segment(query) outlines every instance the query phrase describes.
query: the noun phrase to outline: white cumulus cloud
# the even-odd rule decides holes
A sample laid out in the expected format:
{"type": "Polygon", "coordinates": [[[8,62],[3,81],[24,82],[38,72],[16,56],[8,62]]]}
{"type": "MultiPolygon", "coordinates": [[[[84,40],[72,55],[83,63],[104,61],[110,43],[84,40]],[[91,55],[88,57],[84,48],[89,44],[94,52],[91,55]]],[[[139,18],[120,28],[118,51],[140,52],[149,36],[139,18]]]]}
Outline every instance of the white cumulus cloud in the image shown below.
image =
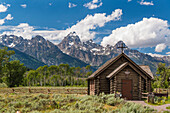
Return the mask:
{"type": "Polygon", "coordinates": [[[83,5],[83,6],[88,8],[89,9],[95,9],[102,6],[102,4],[103,4],[101,0],[92,0],[92,1],[83,5]]]}
{"type": "Polygon", "coordinates": [[[12,35],[21,36],[28,39],[31,39],[33,34],[34,34],[33,30],[36,29],[32,26],[28,26],[30,25],[26,23],[22,23],[17,26],[1,26],[0,30],[5,30],[2,34],[2,35],[6,34],[7,35],[12,35]]]}
{"type": "Polygon", "coordinates": [[[77,6],[77,5],[69,2],[69,6],[67,7],[72,8],[77,6]]]}
{"type": "Polygon", "coordinates": [[[138,3],[140,3],[140,5],[154,5],[153,1],[149,2],[142,0],[138,3]]]}
{"type": "Polygon", "coordinates": [[[101,43],[102,45],[106,46],[107,44],[112,45],[116,44],[118,41],[122,40],[130,47],[154,47],[158,45],[158,44],[165,43],[168,47],[170,44],[170,31],[169,26],[167,21],[161,19],[150,17],[152,18],[143,18],[143,20],[135,23],[136,24],[130,24],[124,27],[121,27],[114,30],[111,32],[113,33],[108,36],[104,37],[101,43]]]}
{"type": "Polygon", "coordinates": [[[8,14],[5,18],[1,19],[0,20],[0,25],[3,25],[5,22],[5,20],[12,20],[14,18],[10,15],[12,14],[8,14]]]}
{"type": "Polygon", "coordinates": [[[97,13],[93,15],[87,15],[85,18],[78,22],[74,25],[72,27],[68,28],[65,30],[50,29],[44,30],[37,30],[36,27],[32,26],[31,26],[27,23],[21,23],[20,25],[16,26],[2,26],[0,27],[0,31],[5,31],[1,33],[1,35],[5,34],[10,35],[14,35],[21,36],[28,39],[32,38],[32,36],[39,35],[41,35],[47,39],[51,41],[57,40],[60,41],[68,34],[71,32],[75,31],[82,41],[84,41],[95,38],[95,36],[96,32],[93,31],[93,32],[90,30],[95,30],[98,27],[103,27],[107,22],[119,20],[120,19],[122,14],[122,10],[120,9],[116,9],[116,10],[111,13],[113,14],[107,15],[105,14],[107,13],[97,13]]]}
{"type": "Polygon", "coordinates": [[[7,20],[12,20],[14,18],[10,15],[12,14],[8,14],[5,18],[7,20]]]}
{"type": "Polygon", "coordinates": [[[81,40],[84,41],[91,39],[93,39],[94,38],[96,33],[89,30],[93,30],[97,28],[98,27],[102,27],[106,24],[105,23],[115,20],[113,21],[118,20],[120,19],[122,14],[122,10],[120,9],[115,9],[117,10],[113,11],[111,15],[106,15],[106,13],[97,13],[93,15],[95,16],[91,15],[87,15],[86,17],[76,24],[62,32],[58,35],[58,38],[62,39],[64,35],[74,31],[78,34],[81,40]]]}
{"type": "Polygon", "coordinates": [[[170,55],[165,55],[157,54],[149,53],[145,53],[153,57],[161,57],[168,56],[170,55]]]}
{"type": "Polygon", "coordinates": [[[5,19],[0,19],[0,25],[3,25],[5,23],[5,19]]]}
{"type": "Polygon", "coordinates": [[[5,4],[0,4],[0,12],[6,12],[8,8],[9,6],[10,8],[10,4],[4,5],[5,4]]]}
{"type": "Polygon", "coordinates": [[[26,8],[28,6],[26,4],[22,4],[20,5],[22,8],[26,8]]]}
{"type": "Polygon", "coordinates": [[[163,43],[159,44],[158,44],[155,49],[156,52],[162,52],[166,47],[167,46],[163,43]]]}

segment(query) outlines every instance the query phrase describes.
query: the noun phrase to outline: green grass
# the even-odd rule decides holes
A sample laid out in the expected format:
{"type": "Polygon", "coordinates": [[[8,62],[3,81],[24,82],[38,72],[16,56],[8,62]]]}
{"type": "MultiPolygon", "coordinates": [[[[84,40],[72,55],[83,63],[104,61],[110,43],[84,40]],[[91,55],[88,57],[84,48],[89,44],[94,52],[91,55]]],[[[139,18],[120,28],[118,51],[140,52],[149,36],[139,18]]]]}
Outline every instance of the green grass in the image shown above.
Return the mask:
{"type": "Polygon", "coordinates": [[[138,104],[133,103],[129,103],[123,100],[124,99],[116,98],[115,99],[114,94],[106,95],[102,94],[98,96],[79,95],[67,94],[29,94],[31,93],[25,94],[17,94],[13,93],[15,94],[0,94],[0,113],[4,112],[7,113],[17,113],[15,112],[20,111],[23,113],[73,113],[104,113],[108,112],[117,113],[125,113],[134,112],[138,111],[138,113],[149,113],[154,111],[154,110],[148,107],[144,107],[138,104]]]}
{"type": "Polygon", "coordinates": [[[164,102],[167,104],[170,104],[170,96],[168,96],[168,100],[164,102]]]}
{"type": "Polygon", "coordinates": [[[170,109],[170,106],[169,106],[167,107],[166,108],[166,109],[170,109]]]}
{"type": "Polygon", "coordinates": [[[146,99],[145,102],[146,103],[150,105],[154,105],[157,106],[166,104],[170,104],[170,96],[168,96],[168,99],[164,102],[166,103],[154,103],[154,104],[149,102],[149,104],[146,99]]]}

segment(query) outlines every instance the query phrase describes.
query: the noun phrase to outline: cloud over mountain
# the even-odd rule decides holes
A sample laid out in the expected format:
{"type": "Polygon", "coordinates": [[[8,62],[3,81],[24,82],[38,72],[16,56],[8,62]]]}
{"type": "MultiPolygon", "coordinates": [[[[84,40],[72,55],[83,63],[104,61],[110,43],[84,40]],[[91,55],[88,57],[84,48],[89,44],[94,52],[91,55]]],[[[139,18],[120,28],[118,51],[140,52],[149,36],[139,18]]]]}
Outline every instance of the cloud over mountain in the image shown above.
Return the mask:
{"type": "Polygon", "coordinates": [[[153,47],[157,46],[157,48],[161,47],[161,49],[156,49],[157,51],[161,51],[166,48],[165,47],[159,46],[156,45],[163,44],[169,46],[170,46],[170,31],[169,26],[167,21],[165,20],[160,19],[151,17],[152,18],[143,18],[143,20],[138,22],[134,24],[130,24],[124,27],[121,27],[114,30],[111,32],[113,33],[108,36],[104,37],[101,43],[102,45],[106,46],[107,44],[112,45],[113,45],[120,40],[123,40],[128,46],[133,47],[153,47]]]}
{"type": "Polygon", "coordinates": [[[159,44],[158,44],[155,49],[156,52],[162,52],[162,49],[163,51],[166,47],[167,46],[163,43],[159,44]]]}
{"type": "Polygon", "coordinates": [[[107,15],[105,14],[107,13],[97,13],[93,15],[88,15],[83,19],[71,27],[66,29],[67,30],[36,30],[36,27],[31,26],[30,27],[28,23],[21,23],[20,25],[16,26],[2,26],[0,29],[1,30],[7,30],[1,34],[9,34],[7,35],[13,34],[18,36],[22,36],[25,38],[29,39],[33,36],[37,35],[41,35],[47,39],[52,41],[55,40],[62,40],[65,36],[71,32],[75,31],[80,37],[81,40],[84,41],[94,38],[96,33],[89,30],[94,30],[98,27],[102,27],[108,22],[113,21],[120,20],[122,14],[122,10],[120,9],[116,9],[116,10],[111,13],[113,14],[107,15]]]}
{"type": "Polygon", "coordinates": [[[108,22],[113,21],[120,20],[122,14],[122,10],[120,9],[115,9],[117,10],[113,11],[111,15],[106,15],[106,13],[97,13],[93,15],[87,15],[86,17],[76,24],[60,33],[59,34],[57,37],[61,39],[64,36],[69,33],[74,31],[79,35],[81,40],[84,41],[91,39],[93,39],[94,38],[96,33],[89,30],[93,30],[97,28],[98,27],[102,27],[108,22]]]}

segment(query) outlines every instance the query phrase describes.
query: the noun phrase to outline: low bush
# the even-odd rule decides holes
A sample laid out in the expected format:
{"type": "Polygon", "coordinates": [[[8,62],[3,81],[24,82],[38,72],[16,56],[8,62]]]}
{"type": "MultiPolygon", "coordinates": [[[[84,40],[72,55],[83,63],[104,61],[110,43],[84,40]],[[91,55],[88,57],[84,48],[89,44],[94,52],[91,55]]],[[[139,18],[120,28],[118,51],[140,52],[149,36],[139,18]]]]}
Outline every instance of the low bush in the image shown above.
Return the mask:
{"type": "Polygon", "coordinates": [[[0,83],[0,88],[7,88],[8,86],[4,83],[0,83]]]}
{"type": "Polygon", "coordinates": [[[151,113],[155,110],[148,107],[144,107],[141,105],[133,103],[128,102],[123,105],[118,109],[111,111],[114,113],[151,113]]]}
{"type": "Polygon", "coordinates": [[[170,109],[170,106],[169,106],[167,107],[166,108],[166,109],[170,109]]]}
{"type": "Polygon", "coordinates": [[[128,112],[141,113],[150,112],[154,110],[152,109],[151,109],[147,107],[143,107],[137,104],[129,103],[128,103],[122,99],[118,98],[115,98],[114,94],[107,95],[103,94],[98,95],[100,96],[93,95],[95,96],[83,95],[65,95],[67,94],[60,95],[52,94],[54,95],[47,94],[29,95],[31,94],[25,95],[13,94],[15,95],[11,95],[1,96],[0,100],[2,100],[0,103],[0,113],[2,112],[9,113],[14,113],[19,110],[24,113],[28,112],[31,113],[49,112],[54,113],[97,113],[104,113],[108,112],[119,113],[130,113],[128,112]],[[114,109],[107,109],[104,107],[105,105],[112,106],[116,106],[117,109],[113,110],[114,109]]]}
{"type": "Polygon", "coordinates": [[[37,97],[41,99],[47,99],[51,96],[44,94],[39,94],[37,97]]]}
{"type": "Polygon", "coordinates": [[[166,97],[159,97],[155,96],[154,99],[154,104],[156,104],[160,105],[165,104],[165,103],[167,99],[166,97]]]}

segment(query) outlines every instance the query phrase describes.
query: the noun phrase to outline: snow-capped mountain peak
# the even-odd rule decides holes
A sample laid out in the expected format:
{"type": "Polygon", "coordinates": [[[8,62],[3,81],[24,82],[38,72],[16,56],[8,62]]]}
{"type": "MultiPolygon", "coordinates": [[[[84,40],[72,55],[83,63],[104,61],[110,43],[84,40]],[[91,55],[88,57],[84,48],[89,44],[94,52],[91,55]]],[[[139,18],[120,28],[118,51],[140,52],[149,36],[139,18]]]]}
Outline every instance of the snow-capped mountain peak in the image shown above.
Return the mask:
{"type": "Polygon", "coordinates": [[[18,44],[22,42],[23,38],[21,37],[20,37],[13,35],[3,35],[1,36],[0,37],[0,43],[1,43],[6,46],[13,48],[14,47],[18,44]]]}

